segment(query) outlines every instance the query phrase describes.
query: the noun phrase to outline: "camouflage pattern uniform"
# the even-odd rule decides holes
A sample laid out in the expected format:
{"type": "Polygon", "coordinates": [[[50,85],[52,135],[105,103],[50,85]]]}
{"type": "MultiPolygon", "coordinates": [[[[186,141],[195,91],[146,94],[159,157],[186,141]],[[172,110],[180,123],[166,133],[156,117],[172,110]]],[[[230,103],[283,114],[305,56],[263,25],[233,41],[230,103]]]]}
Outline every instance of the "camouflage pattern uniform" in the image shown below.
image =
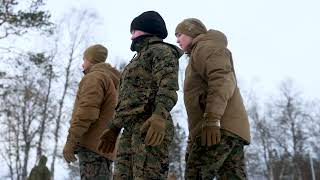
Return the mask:
{"type": "Polygon", "coordinates": [[[47,160],[46,156],[41,156],[41,157],[37,166],[33,167],[28,178],[28,180],[50,180],[51,176],[50,172],[46,165],[47,160]]]}
{"type": "Polygon", "coordinates": [[[76,152],[79,159],[80,172],[81,180],[107,180],[111,179],[112,175],[112,172],[111,167],[112,161],[86,148],[81,146],[77,146],[76,148],[76,152]]]}
{"type": "Polygon", "coordinates": [[[112,122],[111,127],[124,128],[123,134],[120,139],[115,168],[115,179],[166,179],[169,167],[168,156],[168,149],[173,137],[173,122],[170,113],[177,100],[178,80],[178,59],[182,54],[177,47],[170,44],[165,43],[159,38],[155,36],[150,36],[144,38],[135,45],[138,53],[125,68],[120,81],[119,101],[116,110],[115,118],[112,122]],[[163,142],[158,146],[146,146],[144,143],[145,135],[140,135],[140,126],[153,114],[161,115],[167,120],[166,127],[166,134],[163,142]]]}
{"type": "Polygon", "coordinates": [[[220,177],[217,179],[226,180],[241,180],[246,179],[245,165],[244,158],[244,154],[243,147],[245,143],[241,138],[233,134],[223,130],[222,130],[222,135],[220,143],[209,147],[205,146],[201,146],[201,138],[197,137],[194,141],[190,142],[189,150],[187,151],[191,154],[186,153],[186,173],[185,175],[186,179],[195,180],[211,180],[215,177],[220,177]]]}

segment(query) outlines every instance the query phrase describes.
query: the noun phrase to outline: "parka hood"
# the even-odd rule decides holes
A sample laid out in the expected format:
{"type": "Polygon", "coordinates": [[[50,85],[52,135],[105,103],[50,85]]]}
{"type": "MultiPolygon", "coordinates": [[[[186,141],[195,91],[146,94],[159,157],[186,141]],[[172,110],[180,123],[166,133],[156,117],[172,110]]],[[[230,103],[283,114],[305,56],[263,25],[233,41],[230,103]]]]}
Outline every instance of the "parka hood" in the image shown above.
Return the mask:
{"type": "Polygon", "coordinates": [[[203,34],[198,35],[194,40],[193,39],[192,46],[193,46],[199,42],[204,41],[211,41],[211,44],[216,47],[222,48],[226,48],[228,44],[227,37],[221,32],[217,30],[210,29],[210,30],[203,34]]]}
{"type": "Polygon", "coordinates": [[[99,64],[94,64],[90,69],[88,73],[88,74],[95,71],[98,71],[107,73],[110,77],[115,85],[118,85],[120,76],[121,75],[119,71],[111,66],[110,64],[106,63],[97,63],[99,64]]]}

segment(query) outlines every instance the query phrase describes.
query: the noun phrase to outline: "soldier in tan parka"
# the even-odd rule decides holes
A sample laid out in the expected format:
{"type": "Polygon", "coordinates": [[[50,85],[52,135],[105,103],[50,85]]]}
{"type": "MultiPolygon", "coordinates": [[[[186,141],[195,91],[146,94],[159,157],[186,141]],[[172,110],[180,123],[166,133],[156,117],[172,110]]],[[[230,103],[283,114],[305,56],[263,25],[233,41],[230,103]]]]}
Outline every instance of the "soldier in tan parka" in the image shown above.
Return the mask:
{"type": "Polygon", "coordinates": [[[250,135],[248,118],[237,83],[233,64],[232,55],[227,46],[227,38],[222,32],[215,30],[207,30],[205,26],[200,20],[194,18],[190,18],[184,20],[177,25],[175,35],[180,46],[189,57],[189,63],[186,69],[184,85],[184,100],[188,116],[189,134],[189,138],[186,159],[187,164],[186,169],[186,179],[212,179],[215,177],[222,179],[246,179],[243,147],[250,143],[250,135]]]}
{"type": "Polygon", "coordinates": [[[66,143],[63,152],[65,160],[69,163],[77,160],[74,154],[77,153],[79,159],[81,179],[111,179],[111,163],[115,158],[116,150],[109,154],[99,152],[97,148],[100,136],[103,131],[107,129],[107,125],[114,115],[114,110],[117,103],[118,94],[117,89],[120,77],[120,72],[107,63],[105,63],[108,52],[104,46],[98,44],[89,47],[85,50],[83,58],[84,62],[82,66],[85,74],[80,83],[75,101],[70,128],[66,143]]]}

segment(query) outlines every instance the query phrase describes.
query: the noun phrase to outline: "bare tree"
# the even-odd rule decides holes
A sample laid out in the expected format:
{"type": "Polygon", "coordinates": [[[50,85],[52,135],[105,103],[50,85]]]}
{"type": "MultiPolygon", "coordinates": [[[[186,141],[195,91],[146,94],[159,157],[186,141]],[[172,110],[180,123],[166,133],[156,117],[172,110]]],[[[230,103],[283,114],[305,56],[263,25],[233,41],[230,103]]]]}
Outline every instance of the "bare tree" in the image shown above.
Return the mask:
{"type": "Polygon", "coordinates": [[[284,80],[281,85],[277,96],[268,99],[269,101],[262,106],[256,101],[255,103],[251,103],[248,109],[248,113],[250,118],[252,134],[252,143],[246,152],[250,175],[261,179],[261,174],[267,179],[308,179],[311,175],[305,172],[312,172],[305,169],[308,157],[308,147],[311,147],[312,141],[317,138],[309,129],[317,126],[312,120],[316,117],[315,108],[311,108],[307,99],[303,99],[297,88],[293,86],[293,82],[289,80],[284,80]],[[256,157],[262,157],[263,161],[259,162],[259,158],[256,157]],[[265,166],[261,166],[261,162],[264,162],[265,166]],[[257,170],[262,170],[263,174],[257,170]]]}
{"type": "Polygon", "coordinates": [[[39,132],[39,139],[37,143],[37,154],[36,161],[37,159],[37,162],[43,153],[43,149],[42,147],[43,145],[45,131],[49,129],[49,125],[47,124],[54,118],[54,114],[49,112],[50,108],[50,106],[54,106],[54,101],[53,103],[50,99],[50,95],[52,92],[52,85],[53,81],[56,77],[54,72],[53,69],[53,59],[55,56],[55,50],[52,55],[47,57],[46,58],[44,54],[36,54],[33,59],[40,67],[43,80],[41,86],[43,90],[43,95],[44,99],[42,100],[43,104],[43,108],[41,113],[40,116],[41,116],[39,132]],[[51,114],[53,117],[49,118],[51,114]]]}
{"type": "MultiPolygon", "coordinates": [[[[272,127],[271,121],[272,117],[272,113],[267,110],[262,108],[257,100],[258,98],[255,97],[254,93],[250,93],[250,101],[247,109],[250,120],[251,126],[252,142],[249,149],[246,149],[246,157],[248,168],[249,174],[262,174],[266,179],[273,179],[273,170],[271,161],[272,155],[273,144],[272,127]],[[261,162],[264,163],[264,167],[258,168],[258,167],[263,165],[261,162]],[[263,161],[260,160],[262,156],[263,161]]],[[[262,178],[258,176],[260,180],[262,178]]]]}
{"type": "Polygon", "coordinates": [[[3,94],[2,96],[2,101],[5,105],[1,105],[1,111],[6,112],[2,118],[2,123],[6,129],[3,143],[6,148],[2,152],[2,156],[6,161],[10,171],[11,176],[15,179],[26,179],[27,175],[28,165],[30,157],[30,152],[35,145],[35,141],[34,140],[39,131],[39,122],[40,120],[39,115],[42,108],[42,101],[43,97],[41,91],[41,83],[43,82],[39,76],[34,74],[37,70],[37,66],[33,61],[35,56],[29,54],[25,56],[20,56],[12,61],[12,64],[17,73],[11,76],[7,76],[3,94]]]}
{"type": "Polygon", "coordinates": [[[303,154],[304,149],[307,144],[307,139],[306,124],[310,118],[306,109],[304,109],[305,102],[302,99],[300,94],[293,85],[293,82],[289,80],[282,82],[280,90],[281,95],[280,99],[276,102],[276,106],[279,110],[278,117],[275,119],[280,123],[278,124],[279,130],[279,135],[285,136],[285,138],[282,138],[282,142],[278,141],[279,145],[284,148],[285,152],[292,158],[291,161],[293,165],[291,168],[295,169],[291,175],[295,178],[301,179],[302,175],[299,159],[303,154]]]}

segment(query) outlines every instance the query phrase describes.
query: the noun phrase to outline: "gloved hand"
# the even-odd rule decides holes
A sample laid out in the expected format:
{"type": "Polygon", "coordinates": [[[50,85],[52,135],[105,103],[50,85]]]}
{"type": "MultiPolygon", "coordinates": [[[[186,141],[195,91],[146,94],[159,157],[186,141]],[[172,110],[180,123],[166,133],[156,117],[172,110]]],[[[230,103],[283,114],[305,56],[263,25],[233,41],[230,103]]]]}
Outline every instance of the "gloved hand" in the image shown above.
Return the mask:
{"type": "Polygon", "coordinates": [[[67,138],[67,140],[63,150],[63,154],[64,158],[67,162],[68,163],[76,161],[77,159],[74,154],[74,151],[77,143],[76,142],[75,138],[71,135],[69,134],[67,138]]]}
{"type": "Polygon", "coordinates": [[[140,129],[140,134],[145,134],[146,132],[145,143],[147,145],[156,146],[161,144],[164,138],[165,134],[166,125],[166,121],[162,116],[155,114],[154,114],[144,122],[141,128],[140,129]]]}
{"type": "Polygon", "coordinates": [[[104,131],[100,137],[100,141],[97,148],[99,152],[106,153],[112,153],[114,150],[118,136],[121,130],[121,129],[114,127],[113,128],[107,129],[104,131]]]}
{"type": "Polygon", "coordinates": [[[204,146],[211,146],[219,143],[221,138],[220,125],[220,120],[218,119],[210,119],[210,117],[206,117],[206,115],[205,114],[203,125],[202,123],[201,141],[201,145],[204,146]]]}

